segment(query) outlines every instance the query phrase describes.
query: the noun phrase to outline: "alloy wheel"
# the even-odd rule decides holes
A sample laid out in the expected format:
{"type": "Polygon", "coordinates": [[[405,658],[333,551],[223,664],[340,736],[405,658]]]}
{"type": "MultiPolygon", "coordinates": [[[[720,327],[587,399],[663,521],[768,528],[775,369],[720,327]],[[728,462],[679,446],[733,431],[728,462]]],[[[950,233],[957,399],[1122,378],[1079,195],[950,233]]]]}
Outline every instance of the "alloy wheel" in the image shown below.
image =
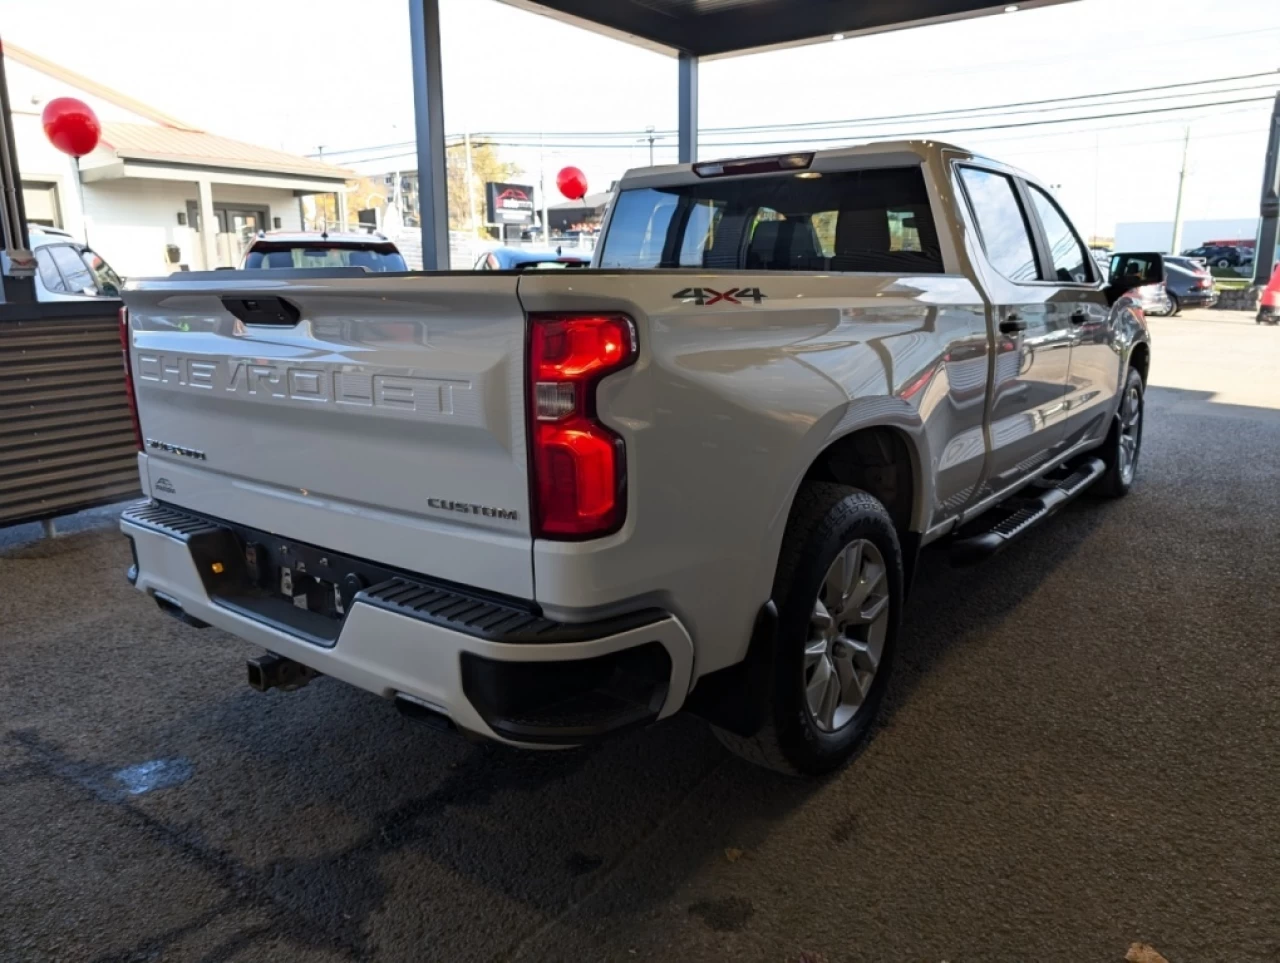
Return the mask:
{"type": "Polygon", "coordinates": [[[888,570],[880,550],[869,540],[857,539],[843,548],[829,568],[814,603],[804,661],[804,680],[807,706],[817,728],[831,733],[849,724],[869,694],[882,659],[889,625],[890,606],[888,570]]]}
{"type": "Polygon", "coordinates": [[[1142,418],[1142,400],[1140,387],[1135,384],[1128,388],[1123,399],[1120,412],[1119,455],[1119,465],[1121,478],[1126,485],[1132,482],[1135,474],[1141,440],[1142,418]]]}

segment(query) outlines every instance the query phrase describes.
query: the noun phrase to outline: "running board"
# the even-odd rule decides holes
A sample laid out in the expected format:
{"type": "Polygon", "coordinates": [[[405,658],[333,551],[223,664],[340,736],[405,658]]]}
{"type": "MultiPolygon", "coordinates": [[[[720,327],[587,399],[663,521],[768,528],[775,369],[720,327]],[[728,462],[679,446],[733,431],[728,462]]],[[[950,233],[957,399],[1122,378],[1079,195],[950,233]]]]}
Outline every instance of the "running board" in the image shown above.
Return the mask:
{"type": "Polygon", "coordinates": [[[950,554],[951,564],[959,566],[974,564],[992,556],[1044,520],[1081,493],[1106,472],[1106,465],[1100,458],[1091,458],[1075,466],[1069,475],[1055,482],[1050,481],[1049,486],[1034,497],[1013,499],[1010,506],[1012,512],[1002,512],[998,509],[992,514],[997,519],[983,530],[959,538],[952,543],[950,554]]]}

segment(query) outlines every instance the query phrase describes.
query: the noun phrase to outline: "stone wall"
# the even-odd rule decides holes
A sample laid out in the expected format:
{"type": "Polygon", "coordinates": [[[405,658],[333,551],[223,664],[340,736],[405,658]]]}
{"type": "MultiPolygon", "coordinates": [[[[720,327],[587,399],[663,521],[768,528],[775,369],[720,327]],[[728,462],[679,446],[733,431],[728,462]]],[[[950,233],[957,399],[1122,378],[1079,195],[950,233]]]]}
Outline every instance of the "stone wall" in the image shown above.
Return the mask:
{"type": "Polygon", "coordinates": [[[1219,299],[1214,308],[1221,310],[1254,311],[1257,310],[1263,286],[1253,285],[1242,289],[1233,289],[1219,290],[1219,299]]]}

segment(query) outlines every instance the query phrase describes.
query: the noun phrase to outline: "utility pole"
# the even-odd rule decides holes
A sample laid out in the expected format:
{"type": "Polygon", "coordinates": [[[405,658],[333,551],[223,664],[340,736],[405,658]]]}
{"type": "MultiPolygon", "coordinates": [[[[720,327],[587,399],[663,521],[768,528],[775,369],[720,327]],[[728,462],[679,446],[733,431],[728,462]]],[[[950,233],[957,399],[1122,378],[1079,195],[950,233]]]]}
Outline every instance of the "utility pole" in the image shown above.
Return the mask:
{"type": "Polygon", "coordinates": [[[1176,205],[1170,253],[1176,256],[1180,251],[1182,239],[1182,213],[1185,185],[1188,167],[1188,160],[1191,129],[1189,124],[1186,130],[1176,205]]]}
{"type": "Polygon", "coordinates": [[[655,141],[660,138],[655,131],[655,127],[651,125],[645,128],[646,132],[646,136],[638,139],[634,142],[641,144],[648,142],[648,159],[650,168],[654,165],[654,151],[655,141]]]}
{"type": "Polygon", "coordinates": [[[474,191],[474,176],[471,139],[468,131],[464,136],[466,172],[465,178],[468,206],[470,234],[474,237],[476,232],[476,213],[474,191]]]}

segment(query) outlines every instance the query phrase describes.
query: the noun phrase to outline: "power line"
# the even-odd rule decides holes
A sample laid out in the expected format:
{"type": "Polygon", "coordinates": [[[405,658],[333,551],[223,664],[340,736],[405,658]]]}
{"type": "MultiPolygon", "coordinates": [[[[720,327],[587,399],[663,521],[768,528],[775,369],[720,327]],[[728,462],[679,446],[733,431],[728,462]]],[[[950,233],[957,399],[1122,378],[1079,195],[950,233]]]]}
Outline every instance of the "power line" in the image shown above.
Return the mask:
{"type": "MultiPolygon", "coordinates": [[[[1114,91],[991,105],[828,121],[818,121],[735,127],[704,127],[699,133],[713,136],[723,133],[775,132],[779,131],[864,126],[887,121],[910,121],[916,119],[945,119],[953,116],[985,114],[989,112],[1009,111],[1013,114],[1024,112],[1015,108],[1062,104],[1071,101],[1092,100],[1205,85],[1230,83],[1267,77],[1275,78],[1280,83],[1280,70],[1114,91]]],[[[1164,96],[1099,104],[1077,105],[1076,110],[1196,96],[1209,96],[1267,88],[1262,86],[1222,90],[1192,91],[1164,96]]],[[[647,129],[626,131],[561,131],[545,134],[553,138],[629,139],[650,134],[647,129]]],[[[496,143],[500,138],[532,138],[545,132],[519,131],[492,131],[472,134],[473,142],[488,140],[499,146],[517,146],[496,143]]],[[[410,140],[329,152],[329,157],[398,148],[414,149],[416,141],[410,140]]],[[[657,136],[674,134],[674,130],[655,130],[657,136]]],[[[370,158],[346,158],[353,163],[370,158]]],[[[460,134],[450,134],[448,138],[461,138],[460,134]]],[[[1064,106],[1045,109],[1074,109],[1064,106]]]]}
{"type": "MultiPolygon", "coordinates": [[[[1274,97],[1258,97],[1237,99],[1199,104],[1162,107],[1143,110],[1092,115],[1083,117],[1056,118],[959,128],[935,128],[923,131],[890,134],[878,133],[874,136],[878,139],[894,139],[898,137],[930,137],[941,134],[966,133],[1081,122],[1167,113],[1247,103],[1273,102],[1274,97]]],[[[800,138],[787,139],[707,142],[706,146],[735,147],[825,143],[847,141],[848,137],[800,138]]]]}
{"type": "MultiPolygon", "coordinates": [[[[721,141],[702,145],[709,147],[769,146],[829,142],[851,142],[856,140],[921,138],[943,133],[980,133],[987,131],[1137,116],[1243,103],[1271,103],[1273,98],[1263,97],[1176,107],[1155,108],[1145,111],[1133,111],[1079,118],[1059,118],[1010,124],[992,125],[951,130],[934,130],[918,132],[877,132],[861,138],[841,137],[738,142],[734,141],[721,141]]],[[[531,141],[485,140],[496,147],[522,148],[544,147],[565,150],[633,150],[635,143],[569,143],[541,144],[531,141]]],[[[1073,134],[1114,130],[1126,130],[1134,127],[1166,124],[1171,121],[1163,120],[1139,121],[1121,125],[1087,128],[1077,131],[1041,134],[1036,137],[1069,136],[1073,134]]],[[[369,163],[409,156],[410,150],[364,158],[349,162],[369,163]]],[[[1254,112],[1259,108],[1246,108],[1242,110],[1223,111],[1214,116],[1254,112]]],[[[1008,138],[992,138],[996,143],[1032,139],[1024,136],[1008,138]]]]}
{"type": "MultiPolygon", "coordinates": [[[[888,120],[911,121],[918,119],[922,123],[930,120],[943,119],[969,114],[973,120],[985,117],[1015,116],[1021,114],[1120,106],[1127,104],[1157,102],[1202,96],[1204,97],[1258,90],[1275,90],[1275,85],[1280,82],[1280,73],[1273,72],[1268,75],[1276,78],[1269,84],[1201,91],[1193,91],[1109,101],[1095,104],[1061,103],[1056,100],[1025,102],[1029,105],[1042,105],[1033,110],[1023,108],[1019,105],[1004,105],[980,108],[961,108],[956,110],[840,121],[769,125],[747,128],[725,128],[711,129],[704,132],[749,133],[758,130],[765,132],[788,130],[819,130],[833,128],[874,125],[888,120]]],[[[1116,97],[1130,92],[1121,91],[1108,94],[1088,95],[1060,98],[1061,102],[1106,97],[1116,97]]]]}
{"type": "MultiPolygon", "coordinates": [[[[1273,82],[1280,82],[1280,71],[1272,70],[1257,73],[1146,87],[991,105],[845,119],[745,126],[703,127],[699,132],[705,134],[728,133],[769,132],[782,130],[855,126],[888,121],[903,121],[919,118],[933,118],[999,111],[1025,112],[1013,109],[1077,101],[1116,97],[1214,84],[1221,84],[1272,77],[1273,82]]],[[[647,132],[641,131],[562,131],[557,136],[569,137],[630,138],[647,132]]],[[[1235,90],[1186,91],[1162,97],[1142,98],[1130,102],[1196,96],[1206,96],[1235,92],[1235,90]]],[[[533,132],[519,131],[492,131],[491,135],[497,137],[530,137],[533,132]]],[[[1114,104],[1092,104],[1079,107],[1106,107],[1114,104]]],[[[1260,87],[1236,88],[1240,90],[1264,89],[1260,87]]],[[[657,133],[674,134],[675,130],[664,130],[657,133]]]]}

